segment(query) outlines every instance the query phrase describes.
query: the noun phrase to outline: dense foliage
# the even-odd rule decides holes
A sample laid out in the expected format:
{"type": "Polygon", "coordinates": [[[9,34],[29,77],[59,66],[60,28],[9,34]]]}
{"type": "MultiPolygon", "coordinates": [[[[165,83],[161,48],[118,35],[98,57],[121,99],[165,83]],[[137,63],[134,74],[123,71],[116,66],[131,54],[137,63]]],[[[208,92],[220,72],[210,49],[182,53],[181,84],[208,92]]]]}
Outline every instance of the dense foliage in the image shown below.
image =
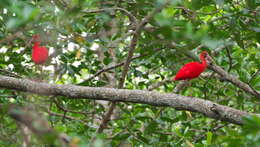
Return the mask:
{"type": "MultiPolygon", "coordinates": [[[[157,8],[164,4],[165,0],[115,0],[111,1],[95,0],[1,0],[0,7],[0,74],[25,78],[59,84],[71,84],[95,87],[117,87],[122,71],[122,66],[113,69],[91,78],[98,71],[125,61],[128,54],[135,25],[157,8]],[[43,44],[50,49],[51,58],[41,72],[32,61],[31,56],[32,45],[30,39],[33,34],[40,34],[43,40],[43,44]]],[[[124,85],[125,89],[156,90],[162,92],[172,92],[178,82],[169,81],[183,64],[192,61],[184,52],[190,51],[197,55],[202,50],[208,51],[215,63],[243,82],[248,84],[256,90],[260,90],[259,62],[260,56],[259,48],[260,30],[260,13],[259,0],[213,0],[173,0],[161,11],[156,13],[140,32],[134,52],[134,56],[141,56],[131,62],[124,85]],[[164,82],[158,87],[152,88],[160,81],[164,82]]],[[[115,113],[104,132],[97,135],[96,131],[100,124],[102,117],[109,106],[104,102],[82,99],[73,100],[63,97],[54,97],[42,96],[6,89],[0,89],[0,104],[5,105],[14,104],[30,107],[45,116],[56,131],[65,133],[72,138],[73,145],[86,145],[93,141],[96,146],[124,146],[199,146],[260,146],[260,117],[245,117],[245,125],[241,126],[208,118],[201,114],[164,107],[156,107],[142,104],[118,103],[115,113]]],[[[206,70],[207,75],[190,81],[190,85],[183,89],[179,94],[208,100],[244,111],[255,113],[260,113],[259,100],[231,83],[217,76],[210,70],[206,70]]],[[[18,124],[0,106],[0,146],[21,146],[24,136],[21,132],[18,124]]],[[[35,146],[46,144],[34,134],[30,143],[35,146]]]]}

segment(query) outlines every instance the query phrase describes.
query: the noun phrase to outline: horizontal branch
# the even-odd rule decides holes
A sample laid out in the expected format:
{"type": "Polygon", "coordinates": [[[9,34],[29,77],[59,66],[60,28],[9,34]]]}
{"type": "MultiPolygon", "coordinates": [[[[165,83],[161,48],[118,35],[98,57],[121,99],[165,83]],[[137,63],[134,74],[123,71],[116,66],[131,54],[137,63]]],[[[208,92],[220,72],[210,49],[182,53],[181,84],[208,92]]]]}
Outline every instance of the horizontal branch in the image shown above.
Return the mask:
{"type": "MultiPolygon", "coordinates": [[[[109,67],[107,67],[103,69],[102,69],[97,72],[92,76],[82,82],[76,85],[80,85],[88,81],[93,79],[103,73],[119,67],[123,66],[125,62],[123,60],[123,62],[113,65],[109,67]]],[[[135,60],[136,59],[144,57],[149,55],[149,53],[143,53],[143,54],[135,56],[132,58],[131,57],[131,61],[135,60]]],[[[154,53],[163,49],[164,48],[157,48],[153,50],[153,54],[154,53]]]]}
{"type": "Polygon", "coordinates": [[[55,116],[62,117],[69,120],[81,122],[83,124],[87,126],[87,122],[84,121],[80,119],[78,119],[74,117],[62,114],[50,111],[46,112],[50,115],[55,116]]]}
{"type": "Polygon", "coordinates": [[[135,16],[130,13],[130,12],[123,8],[116,7],[114,8],[107,8],[103,9],[89,10],[84,10],[81,12],[88,13],[97,13],[109,11],[116,11],[116,10],[120,11],[126,15],[127,16],[128,16],[130,21],[134,24],[135,24],[137,20],[136,20],[135,16]]]}
{"type": "MultiPolygon", "coordinates": [[[[192,97],[183,96],[175,94],[169,94],[156,92],[152,92],[140,90],[130,90],[109,88],[93,87],[87,87],[71,85],[61,85],[44,83],[40,83],[26,79],[19,79],[11,77],[0,76],[0,87],[3,88],[11,89],[28,92],[39,94],[48,95],[65,96],[70,98],[79,99],[86,99],[101,100],[116,101],[127,102],[140,103],[152,105],[157,106],[165,106],[172,107],[178,110],[186,110],[200,113],[205,115],[205,116],[219,120],[227,121],[232,123],[241,125],[243,124],[242,117],[251,114],[229,107],[214,103],[210,101],[192,97]]],[[[255,114],[259,116],[260,114],[255,114]]]]}
{"type": "Polygon", "coordinates": [[[0,44],[7,43],[8,43],[14,40],[15,39],[19,38],[24,37],[22,31],[16,31],[18,32],[13,33],[10,35],[1,40],[0,39],[0,44]]]}

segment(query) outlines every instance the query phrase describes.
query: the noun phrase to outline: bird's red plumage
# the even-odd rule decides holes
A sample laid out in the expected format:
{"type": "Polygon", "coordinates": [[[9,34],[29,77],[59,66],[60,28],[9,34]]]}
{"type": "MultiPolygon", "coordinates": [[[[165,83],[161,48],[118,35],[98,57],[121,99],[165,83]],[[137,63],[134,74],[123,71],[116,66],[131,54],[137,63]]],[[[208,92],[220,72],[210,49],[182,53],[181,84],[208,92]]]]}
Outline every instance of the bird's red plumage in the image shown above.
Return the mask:
{"type": "Polygon", "coordinates": [[[206,69],[207,65],[205,58],[206,54],[207,56],[207,51],[206,53],[205,51],[200,54],[200,58],[202,62],[203,63],[195,62],[191,62],[186,64],[178,71],[176,75],[173,79],[174,80],[180,80],[193,79],[197,77],[206,69]]]}
{"type": "Polygon", "coordinates": [[[198,77],[205,69],[205,68],[201,63],[197,62],[192,62],[185,64],[178,72],[175,77],[174,80],[181,80],[192,79],[198,77]]]}
{"type": "Polygon", "coordinates": [[[33,47],[32,54],[32,59],[35,64],[43,64],[47,61],[48,57],[48,50],[45,46],[41,46],[38,44],[40,44],[39,42],[35,42],[33,47]]]}

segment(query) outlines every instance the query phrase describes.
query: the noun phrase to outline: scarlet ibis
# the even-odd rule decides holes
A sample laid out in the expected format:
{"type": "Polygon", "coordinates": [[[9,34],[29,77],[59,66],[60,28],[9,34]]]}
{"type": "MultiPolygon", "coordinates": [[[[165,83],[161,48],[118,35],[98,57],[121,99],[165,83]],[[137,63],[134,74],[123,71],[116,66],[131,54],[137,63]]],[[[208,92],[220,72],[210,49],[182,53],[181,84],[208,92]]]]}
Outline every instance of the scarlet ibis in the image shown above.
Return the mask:
{"type": "Polygon", "coordinates": [[[182,80],[193,79],[199,76],[207,67],[207,63],[205,58],[207,57],[208,53],[205,51],[204,51],[200,53],[200,57],[201,63],[199,62],[191,62],[184,65],[177,73],[175,77],[173,77],[173,80],[182,80]]]}
{"type": "Polygon", "coordinates": [[[48,57],[48,49],[44,46],[40,46],[40,36],[38,35],[33,35],[32,41],[34,42],[33,48],[32,51],[32,59],[35,64],[43,64],[47,61],[48,57]]]}

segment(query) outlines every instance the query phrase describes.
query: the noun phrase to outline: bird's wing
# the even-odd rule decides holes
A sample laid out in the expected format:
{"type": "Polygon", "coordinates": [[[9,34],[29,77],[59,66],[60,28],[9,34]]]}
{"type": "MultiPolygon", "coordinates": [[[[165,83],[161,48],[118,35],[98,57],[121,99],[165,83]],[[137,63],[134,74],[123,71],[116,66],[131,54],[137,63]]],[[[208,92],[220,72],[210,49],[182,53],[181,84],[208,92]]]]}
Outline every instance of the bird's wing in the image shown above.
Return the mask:
{"type": "Polygon", "coordinates": [[[196,62],[192,62],[185,64],[177,73],[175,79],[180,80],[186,79],[190,79],[193,74],[193,69],[197,67],[197,65],[198,67],[200,63],[196,62]]]}

